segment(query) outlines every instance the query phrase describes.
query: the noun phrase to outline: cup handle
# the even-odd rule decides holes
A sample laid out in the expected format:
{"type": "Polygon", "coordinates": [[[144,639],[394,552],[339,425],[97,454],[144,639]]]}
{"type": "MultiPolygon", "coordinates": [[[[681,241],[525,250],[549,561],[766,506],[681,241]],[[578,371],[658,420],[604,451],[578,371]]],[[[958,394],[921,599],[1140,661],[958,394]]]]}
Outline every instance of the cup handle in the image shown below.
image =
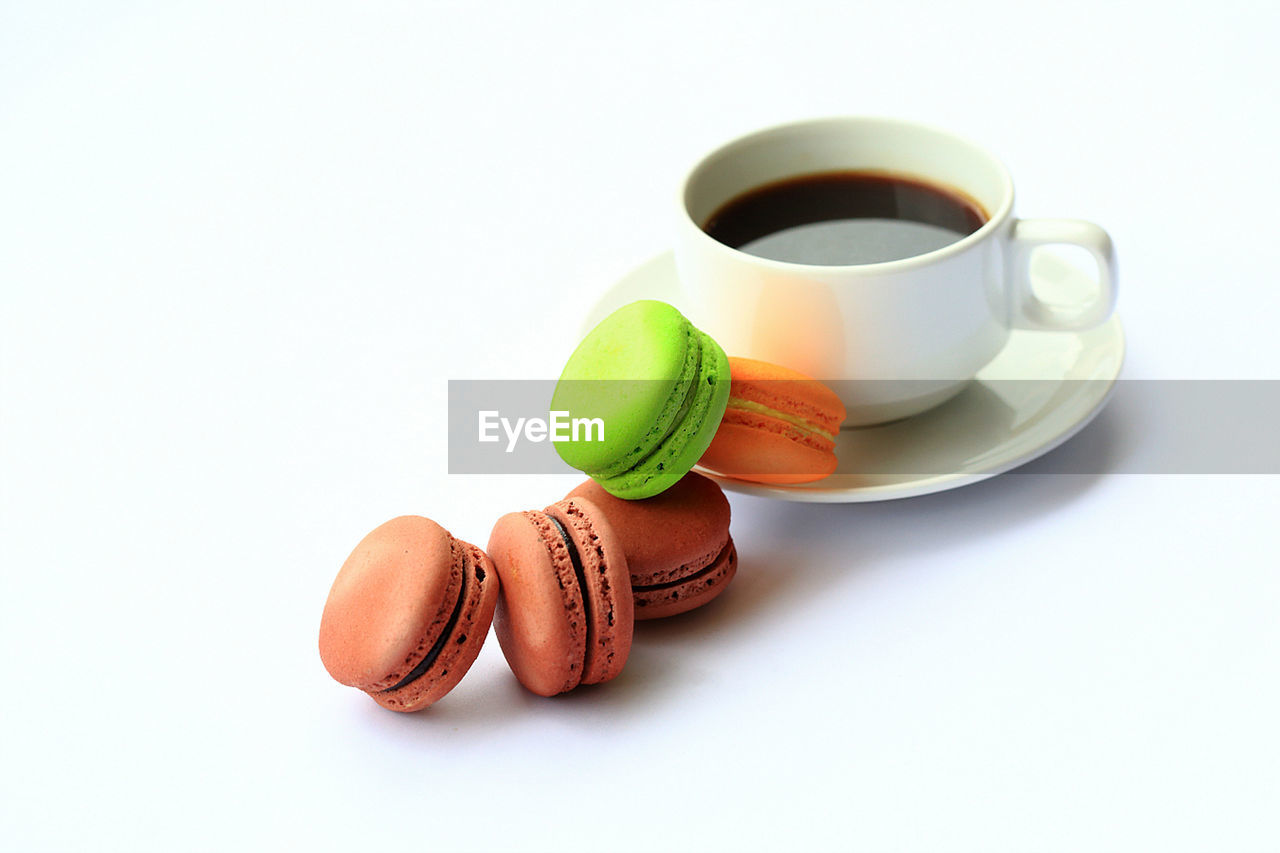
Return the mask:
{"type": "Polygon", "coordinates": [[[1064,219],[1020,219],[1013,224],[1010,240],[1010,268],[1012,287],[1012,324],[1014,328],[1041,330],[1082,331],[1098,326],[1112,314],[1116,300],[1116,262],[1111,237],[1100,227],[1087,221],[1064,219]],[[1030,269],[1031,254],[1037,247],[1054,244],[1077,246],[1086,249],[1097,262],[1097,288],[1093,299],[1083,306],[1062,306],[1040,299],[1033,290],[1030,269]]]}

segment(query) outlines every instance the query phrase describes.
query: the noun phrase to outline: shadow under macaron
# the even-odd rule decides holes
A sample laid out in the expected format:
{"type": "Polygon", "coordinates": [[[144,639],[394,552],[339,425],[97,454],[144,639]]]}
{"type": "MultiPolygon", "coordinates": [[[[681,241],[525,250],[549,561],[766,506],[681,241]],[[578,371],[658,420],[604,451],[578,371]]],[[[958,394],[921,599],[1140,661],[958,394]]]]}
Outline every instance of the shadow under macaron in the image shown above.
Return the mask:
{"type": "MultiPolygon", "coordinates": [[[[1067,506],[1099,483],[1105,473],[1063,475],[1060,456],[1071,461],[1070,469],[1104,471],[1116,457],[1105,417],[1082,432],[1087,441],[1070,442],[1021,470],[956,490],[880,503],[846,504],[792,503],[737,494],[730,496],[735,516],[731,531],[739,551],[738,573],[719,596],[699,608],[673,616],[637,622],[629,658],[618,678],[544,699],[522,688],[505,665],[495,636],[491,633],[472,672],[451,694],[421,713],[389,715],[369,702],[363,711],[386,726],[418,728],[424,733],[481,735],[541,716],[571,722],[608,719],[624,724],[644,720],[657,706],[680,700],[690,688],[704,683],[725,649],[715,647],[746,633],[757,635],[777,630],[778,615],[802,609],[817,596],[849,596],[869,572],[903,558],[936,553],[1022,525],[1067,506]]],[[[927,572],[947,572],[948,564],[941,559],[927,572]]]]}

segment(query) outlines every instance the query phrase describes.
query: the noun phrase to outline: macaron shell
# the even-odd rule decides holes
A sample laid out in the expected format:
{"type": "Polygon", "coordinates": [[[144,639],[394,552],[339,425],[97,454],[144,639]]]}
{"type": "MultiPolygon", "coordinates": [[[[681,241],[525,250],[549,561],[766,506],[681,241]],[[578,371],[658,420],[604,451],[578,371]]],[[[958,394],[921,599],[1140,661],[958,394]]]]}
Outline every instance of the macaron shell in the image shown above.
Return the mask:
{"type": "Polygon", "coordinates": [[[589,499],[571,498],[546,507],[546,513],[561,523],[576,545],[583,571],[584,593],[587,599],[588,633],[582,683],[593,684],[610,680],[621,672],[629,655],[633,636],[634,609],[628,565],[623,547],[601,511],[589,499]]]}
{"type": "Polygon", "coordinates": [[[720,555],[729,539],[731,507],[723,492],[715,482],[695,472],[689,472],[677,483],[657,496],[639,500],[625,500],[612,496],[593,480],[586,480],[569,492],[568,497],[583,497],[594,503],[604,514],[623,547],[633,586],[661,584],[688,577],[708,566],[720,555]]]}
{"type": "Polygon", "coordinates": [[[727,477],[769,484],[796,484],[817,481],[836,471],[838,461],[832,449],[813,447],[805,436],[788,423],[754,413],[729,410],[712,443],[700,461],[702,467],[727,477]]]}
{"type": "Polygon", "coordinates": [[[735,357],[729,360],[732,377],[730,398],[717,433],[699,462],[702,467],[726,477],[771,484],[798,484],[821,480],[837,469],[834,439],[847,413],[838,396],[824,384],[794,370],[756,360],[735,357]]]}
{"type": "Polygon", "coordinates": [[[462,575],[455,570],[458,546],[453,537],[435,522],[418,516],[405,516],[393,519],[373,530],[357,545],[340,570],[332,586],[320,621],[319,648],[323,664],[336,681],[368,691],[377,691],[395,685],[422,660],[441,633],[455,607],[462,585],[462,575]]]}
{"type": "Polygon", "coordinates": [[[731,397],[754,402],[804,420],[828,433],[837,433],[846,417],[846,410],[838,395],[823,383],[795,370],[755,359],[733,357],[728,359],[732,381],[731,397]]]}
{"type": "Polygon", "coordinates": [[[664,618],[699,608],[719,596],[736,574],[738,563],[736,548],[731,538],[711,563],[699,572],[680,581],[651,588],[633,588],[636,620],[664,618]]]}
{"type": "Polygon", "coordinates": [[[502,651],[518,681],[533,692],[547,697],[572,689],[581,681],[586,652],[587,628],[578,582],[568,550],[548,516],[538,511],[508,513],[499,519],[491,533],[487,549],[502,584],[494,618],[494,626],[502,651]]]}
{"type": "Polygon", "coordinates": [[[723,416],[730,396],[729,361],[723,350],[709,335],[698,331],[696,337],[700,351],[697,385],[693,390],[693,398],[684,415],[672,428],[670,433],[656,449],[626,472],[611,478],[596,478],[608,493],[623,499],[642,499],[660,494],[680,480],[695,465],[711,443],[723,416]]]}
{"type": "Polygon", "coordinates": [[[568,412],[571,418],[601,418],[606,425],[604,440],[556,442],[556,451],[570,465],[592,476],[606,478],[619,474],[652,452],[669,432],[688,389],[696,378],[698,351],[693,327],[672,305],[654,300],[639,300],[614,311],[587,334],[568,359],[552,397],[551,410],[568,412]]]}
{"type": "Polygon", "coordinates": [[[374,692],[369,694],[383,707],[398,711],[417,711],[429,706],[451,691],[467,672],[480,652],[492,622],[499,593],[499,578],[489,556],[475,546],[455,539],[460,547],[463,563],[461,575],[464,579],[463,601],[452,630],[444,637],[438,655],[424,674],[399,690],[374,692]]]}

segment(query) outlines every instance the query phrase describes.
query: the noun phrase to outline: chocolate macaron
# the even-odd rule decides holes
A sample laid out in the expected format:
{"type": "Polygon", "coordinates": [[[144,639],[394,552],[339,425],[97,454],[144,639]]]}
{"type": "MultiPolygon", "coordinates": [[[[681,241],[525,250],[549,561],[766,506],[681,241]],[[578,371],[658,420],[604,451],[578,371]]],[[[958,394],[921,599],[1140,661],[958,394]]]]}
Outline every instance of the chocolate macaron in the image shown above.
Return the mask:
{"type": "Polygon", "coordinates": [[[699,474],[691,472],[662,494],[638,501],[615,498],[594,481],[586,481],[569,493],[569,498],[587,498],[602,510],[625,552],[630,573],[636,620],[667,617],[694,609],[717,597],[734,577],[738,563],[737,552],[729,532],[731,510],[729,503],[717,483],[699,474]]]}
{"type": "Polygon", "coordinates": [[[346,560],[332,586],[322,616],[319,638],[320,659],[336,681],[363,690],[382,706],[397,711],[415,711],[429,706],[450,691],[472,665],[487,635],[498,599],[499,578],[489,557],[477,547],[457,539],[433,521],[419,516],[403,516],[384,523],[365,537],[346,560]]]}
{"type": "Polygon", "coordinates": [[[570,499],[552,505],[543,510],[510,513],[497,520],[487,547],[503,585],[493,623],[503,652],[518,681],[533,692],[547,697],[587,684],[609,681],[620,673],[630,652],[633,630],[633,605],[625,552],[598,508],[586,499],[570,499]]]}

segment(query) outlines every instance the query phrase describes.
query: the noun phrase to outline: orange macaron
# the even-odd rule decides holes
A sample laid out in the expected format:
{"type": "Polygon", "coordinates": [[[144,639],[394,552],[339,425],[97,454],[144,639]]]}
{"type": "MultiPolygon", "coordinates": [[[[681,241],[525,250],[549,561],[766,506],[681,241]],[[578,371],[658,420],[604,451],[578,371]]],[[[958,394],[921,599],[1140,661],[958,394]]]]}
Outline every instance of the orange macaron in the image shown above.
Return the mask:
{"type": "Polygon", "coordinates": [[[835,440],[847,412],[836,393],[819,381],[797,371],[753,359],[729,357],[731,383],[728,407],[714,438],[698,464],[721,476],[769,484],[796,484],[820,480],[836,470],[835,440]]]}

